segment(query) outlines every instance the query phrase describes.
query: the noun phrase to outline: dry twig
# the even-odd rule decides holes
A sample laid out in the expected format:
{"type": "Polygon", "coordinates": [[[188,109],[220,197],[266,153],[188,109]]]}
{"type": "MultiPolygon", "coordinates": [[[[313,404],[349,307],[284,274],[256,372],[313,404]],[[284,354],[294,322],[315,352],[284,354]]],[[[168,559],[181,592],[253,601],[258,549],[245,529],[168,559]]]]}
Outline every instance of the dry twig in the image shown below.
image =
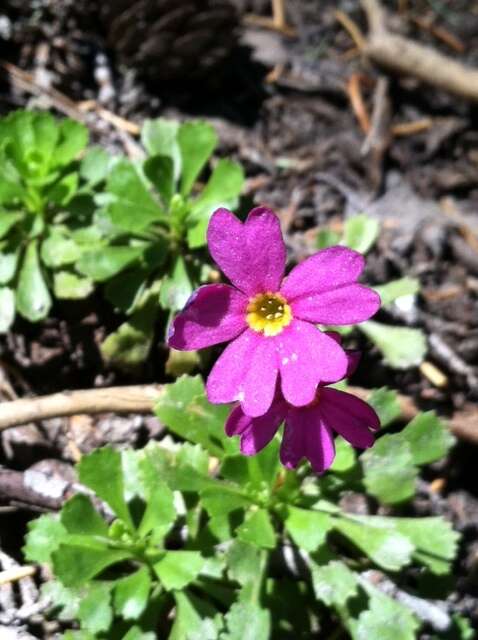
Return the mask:
{"type": "Polygon", "coordinates": [[[361,0],[361,4],[367,16],[369,27],[369,35],[363,51],[369,58],[378,64],[398,73],[413,76],[426,83],[473,101],[478,102],[478,70],[467,67],[444,55],[428,47],[419,44],[408,38],[390,33],[387,29],[385,23],[385,13],[378,0],[361,0]]]}
{"type": "MultiPolygon", "coordinates": [[[[124,413],[150,413],[158,400],[161,389],[161,385],[135,385],[131,386],[74,391],[33,398],[28,398],[0,403],[0,430],[26,423],[39,421],[54,417],[69,416],[77,414],[96,414],[105,412],[124,413]]],[[[450,430],[457,436],[478,445],[478,433],[477,410],[475,405],[468,403],[464,408],[454,414],[449,421],[450,430]]],[[[402,416],[405,420],[411,420],[420,410],[412,398],[402,394],[397,394],[402,416]]],[[[349,391],[364,399],[368,398],[370,391],[361,387],[350,386],[349,391]]]]}

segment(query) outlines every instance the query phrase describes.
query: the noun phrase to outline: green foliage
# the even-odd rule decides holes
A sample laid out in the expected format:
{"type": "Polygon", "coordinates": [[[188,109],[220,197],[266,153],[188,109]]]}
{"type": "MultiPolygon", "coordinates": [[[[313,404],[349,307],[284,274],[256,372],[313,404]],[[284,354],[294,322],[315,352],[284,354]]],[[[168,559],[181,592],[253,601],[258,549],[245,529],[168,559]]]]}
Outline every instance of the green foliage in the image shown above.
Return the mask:
{"type": "Polygon", "coordinates": [[[52,304],[52,292],[58,297],[77,298],[87,296],[92,291],[89,281],[75,281],[74,264],[84,250],[84,246],[75,234],[80,229],[91,224],[93,208],[78,215],[78,204],[82,197],[87,199],[91,182],[89,173],[82,171],[78,156],[85,148],[88,140],[87,130],[83,125],[68,119],[57,121],[49,113],[29,111],[16,111],[0,120],[0,281],[6,287],[1,290],[5,305],[0,324],[0,331],[6,331],[14,320],[15,310],[33,323],[46,317],[52,304]],[[63,273],[63,283],[55,281],[59,272],[63,273]],[[65,288],[65,275],[71,276],[65,288]]]}
{"type": "MultiPolygon", "coordinates": [[[[224,436],[225,407],[207,404],[201,378],[184,376],[161,390],[155,412],[165,426],[184,442],[151,442],[142,450],[120,452],[107,447],[84,457],[78,465],[79,479],[97,498],[79,494],[66,503],[58,516],[43,515],[31,524],[24,551],[28,561],[49,564],[57,580],[46,589],[53,595],[60,617],[78,620],[83,638],[144,637],[161,627],[170,639],[202,639],[223,640],[248,637],[266,640],[298,627],[311,637],[321,620],[320,607],[331,607],[352,639],[388,637],[387,619],[393,619],[396,638],[414,639],[420,623],[414,612],[374,586],[366,577],[368,568],[377,568],[394,579],[398,571],[415,566],[423,575],[447,576],[456,554],[458,535],[442,517],[417,518],[351,514],[337,506],[337,498],[344,489],[363,489],[386,505],[412,498],[419,465],[429,463],[446,454],[452,442],[444,424],[432,413],[420,414],[399,433],[382,435],[374,447],[358,458],[347,443],[338,444],[340,463],[321,479],[283,469],[278,462],[278,443],[275,439],[262,453],[250,458],[239,454],[236,440],[224,436]],[[311,569],[304,582],[275,579],[274,562],[291,547],[311,569]]],[[[389,423],[397,416],[396,396],[390,390],[382,389],[373,393],[372,401],[389,423]]]]}
{"type": "MultiPolygon", "coordinates": [[[[356,327],[361,331],[380,349],[386,364],[393,368],[404,369],[419,365],[424,359],[427,349],[426,339],[423,330],[409,327],[394,326],[375,321],[366,321],[356,327]]],[[[342,238],[334,232],[328,229],[322,229],[319,233],[316,246],[320,249],[340,243],[364,254],[368,252],[374,245],[379,235],[379,225],[376,220],[363,213],[349,218],[345,221],[342,238]]],[[[381,295],[382,309],[398,301],[398,303],[416,295],[419,291],[419,283],[417,279],[405,277],[374,288],[381,295]]],[[[333,327],[343,334],[348,328],[346,327],[333,327]]]]}

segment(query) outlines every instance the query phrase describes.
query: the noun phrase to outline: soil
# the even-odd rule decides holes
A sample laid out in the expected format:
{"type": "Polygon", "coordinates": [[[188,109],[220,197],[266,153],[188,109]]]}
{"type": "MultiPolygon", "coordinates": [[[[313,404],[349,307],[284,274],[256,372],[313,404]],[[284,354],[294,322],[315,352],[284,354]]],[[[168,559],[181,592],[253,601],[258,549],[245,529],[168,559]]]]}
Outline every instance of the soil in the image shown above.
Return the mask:
{"type": "MultiPolygon", "coordinates": [[[[353,383],[369,388],[387,385],[448,416],[478,398],[478,114],[476,105],[413,80],[389,75],[362,59],[335,12],[343,12],[366,34],[367,26],[358,4],[349,0],[330,1],[296,0],[288,3],[287,21],[296,34],[292,37],[251,25],[252,19],[242,22],[239,45],[234,48],[218,81],[200,86],[183,81],[165,89],[143,80],[137,70],[121,68],[101,36],[38,10],[32,28],[32,12],[0,8],[0,56],[33,75],[33,83],[50,83],[76,102],[93,99],[110,112],[139,124],[147,117],[206,117],[216,126],[221,140],[219,154],[238,159],[244,165],[248,179],[243,207],[264,202],[281,216],[291,262],[299,261],[314,251],[318,231],[327,227],[340,230],[347,216],[364,211],[381,221],[382,232],[367,261],[366,281],[376,285],[401,276],[418,277],[422,289],[413,308],[380,313],[379,321],[423,328],[429,341],[427,359],[446,376],[446,386],[438,387],[418,368],[399,371],[385,366],[378,351],[359,336],[356,344],[364,350],[364,360],[353,383]],[[385,87],[387,132],[405,123],[426,123],[408,135],[385,135],[367,151],[364,147],[365,136],[350,103],[350,80],[358,77],[368,115],[376,107],[378,85],[385,87]],[[67,57],[59,57],[54,45],[62,40],[67,57]]],[[[165,348],[159,337],[144,370],[126,376],[103,365],[98,347],[100,340],[122,321],[99,297],[80,304],[57,305],[48,321],[35,325],[18,320],[9,335],[0,339],[0,391],[2,398],[129,382],[164,381],[165,348]]],[[[476,444],[458,442],[448,460],[425,471],[413,508],[414,514],[446,514],[463,534],[450,603],[453,611],[465,613],[478,626],[477,534],[478,530],[478,489],[476,483],[476,444]],[[431,486],[437,478],[442,480],[438,494],[431,486]]],[[[15,428],[1,434],[0,463],[4,469],[22,471],[47,458],[62,478],[78,454],[108,441],[139,445],[160,429],[154,419],[103,417],[98,424],[89,419],[15,428]]],[[[391,28],[469,65],[478,65],[478,6],[475,2],[388,2],[391,28]]],[[[3,496],[0,486],[2,548],[10,557],[21,559],[19,545],[26,523],[40,507],[3,496]]],[[[93,140],[116,152],[133,153],[136,143],[132,135],[91,113],[88,120],[93,140]]],[[[0,86],[0,113],[45,101],[3,75],[0,86]]],[[[264,16],[270,12],[269,2],[240,2],[240,10],[264,16]]],[[[48,6],[48,0],[22,4],[48,6]]]]}

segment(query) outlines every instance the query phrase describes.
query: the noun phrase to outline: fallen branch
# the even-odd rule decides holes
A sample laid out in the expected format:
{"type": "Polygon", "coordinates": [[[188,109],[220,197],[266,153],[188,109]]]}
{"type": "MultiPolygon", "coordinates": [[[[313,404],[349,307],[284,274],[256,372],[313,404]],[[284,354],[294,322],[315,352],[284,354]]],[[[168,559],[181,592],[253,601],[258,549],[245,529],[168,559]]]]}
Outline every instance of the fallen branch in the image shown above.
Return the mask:
{"type": "Polygon", "coordinates": [[[361,0],[361,5],[367,16],[369,27],[369,34],[365,45],[362,51],[365,55],[378,64],[401,74],[413,76],[426,83],[462,97],[478,102],[478,70],[465,66],[446,56],[428,47],[419,44],[408,38],[390,33],[385,26],[385,14],[378,0],[361,0]]]}
{"type": "MultiPolygon", "coordinates": [[[[11,427],[52,418],[70,416],[79,414],[118,413],[146,414],[152,412],[160,393],[161,385],[133,385],[135,386],[114,387],[99,389],[81,390],[31,398],[26,398],[0,403],[0,431],[11,427]]],[[[462,409],[455,412],[448,422],[451,431],[460,438],[478,445],[478,412],[475,405],[469,403],[462,409]]],[[[397,394],[402,416],[405,420],[411,420],[421,411],[412,398],[402,394],[397,394]]],[[[372,391],[360,387],[350,386],[347,390],[363,399],[367,399],[372,391]]]]}
{"type": "Polygon", "coordinates": [[[110,412],[119,413],[150,413],[158,397],[160,385],[137,385],[133,386],[115,387],[65,392],[39,397],[27,398],[6,402],[0,404],[0,430],[19,425],[51,418],[69,416],[77,414],[94,414],[110,412]]]}

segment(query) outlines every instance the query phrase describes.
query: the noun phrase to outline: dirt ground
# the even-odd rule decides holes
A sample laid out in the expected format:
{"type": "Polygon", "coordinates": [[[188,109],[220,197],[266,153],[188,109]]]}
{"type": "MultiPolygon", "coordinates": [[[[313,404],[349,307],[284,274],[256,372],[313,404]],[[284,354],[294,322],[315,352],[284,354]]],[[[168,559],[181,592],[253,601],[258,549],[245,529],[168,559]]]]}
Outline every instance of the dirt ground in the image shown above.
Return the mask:
{"type": "MultiPolygon", "coordinates": [[[[449,417],[474,403],[476,415],[475,441],[459,441],[448,460],[426,469],[416,500],[406,511],[422,515],[446,514],[463,535],[450,602],[478,625],[478,490],[475,471],[478,452],[478,113],[476,103],[451,91],[439,90],[409,75],[400,77],[371,63],[359,49],[344,15],[366,36],[369,25],[357,1],[297,0],[287,3],[287,34],[258,25],[270,14],[269,2],[237,2],[241,11],[240,45],[233,49],[222,73],[205,85],[194,83],[156,84],[120,64],[100,36],[83,31],[59,12],[39,11],[34,25],[16,8],[0,19],[0,57],[27,73],[26,81],[3,67],[0,82],[0,114],[21,106],[48,105],[64,114],[66,95],[90,126],[92,139],[114,151],[133,154],[137,143],[133,126],[147,117],[206,117],[216,126],[221,140],[220,155],[236,158],[244,165],[247,177],[245,205],[266,203],[280,214],[292,263],[313,252],[318,231],[328,226],[340,230],[347,216],[363,211],[380,221],[383,231],[367,262],[366,281],[377,285],[405,275],[419,278],[422,287],[415,308],[380,313],[379,321],[423,328],[429,341],[427,359],[445,375],[446,385],[437,387],[418,367],[399,372],[384,365],[377,350],[360,337],[365,356],[354,383],[369,388],[386,385],[414,399],[418,406],[432,407],[449,417]],[[97,110],[86,113],[79,104],[87,99],[125,120],[114,125],[97,110]],[[10,16],[10,37],[6,37],[6,17],[10,16]]],[[[159,339],[141,373],[129,377],[104,367],[97,347],[101,339],[122,321],[99,299],[56,306],[51,318],[37,326],[18,320],[9,335],[0,338],[0,393],[3,399],[51,392],[64,388],[82,388],[128,382],[164,382],[165,347],[159,339]]],[[[154,418],[104,416],[98,421],[82,416],[11,429],[2,433],[0,451],[0,525],[3,553],[20,560],[19,542],[27,520],[50,505],[32,503],[16,494],[12,472],[21,472],[40,463],[55,477],[66,478],[77,455],[109,441],[141,445],[161,428],[154,418]]],[[[468,66],[478,65],[478,3],[463,0],[402,2],[388,1],[390,29],[468,66]]]]}

